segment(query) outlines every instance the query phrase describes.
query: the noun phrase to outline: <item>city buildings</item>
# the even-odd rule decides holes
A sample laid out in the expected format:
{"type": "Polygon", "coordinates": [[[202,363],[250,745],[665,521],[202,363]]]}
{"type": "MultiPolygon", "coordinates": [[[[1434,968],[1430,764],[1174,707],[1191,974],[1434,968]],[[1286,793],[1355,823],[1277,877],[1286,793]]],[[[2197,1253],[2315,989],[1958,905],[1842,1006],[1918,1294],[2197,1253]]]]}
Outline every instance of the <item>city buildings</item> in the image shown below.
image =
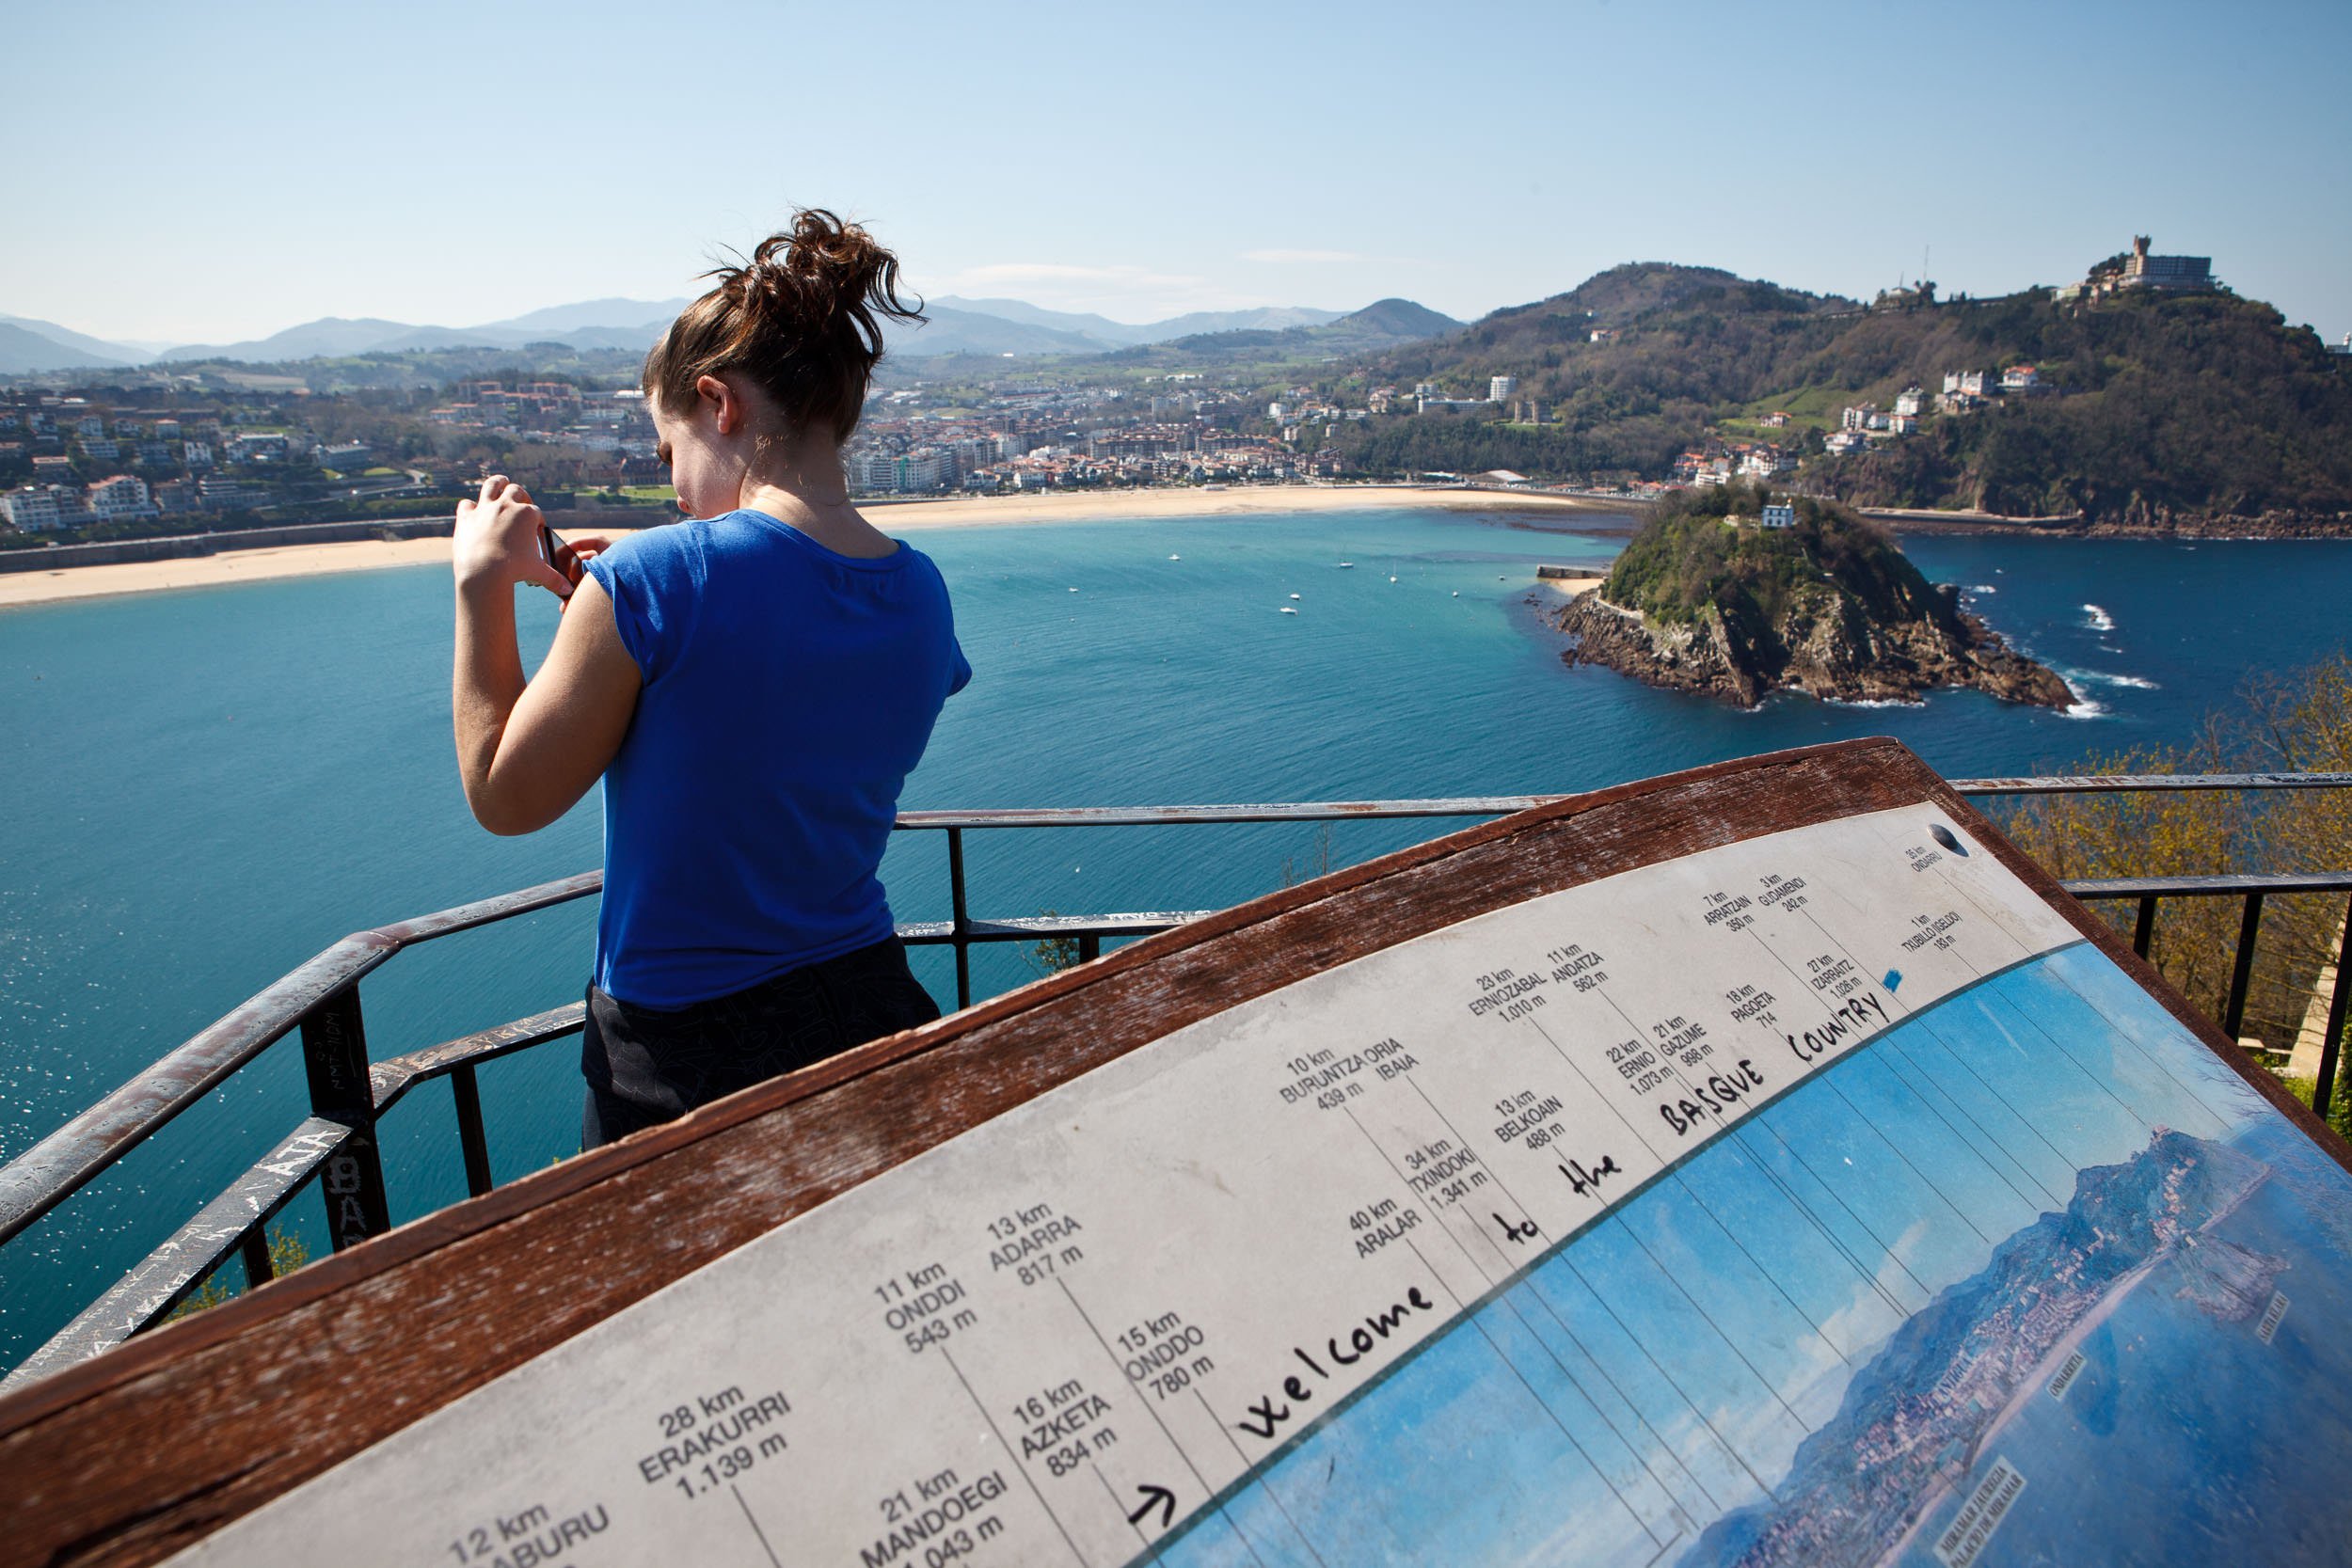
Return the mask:
{"type": "Polygon", "coordinates": [[[157,515],[157,509],[151,500],[147,482],[135,476],[118,474],[93,483],[86,491],[85,503],[91,517],[100,521],[157,515]]]}
{"type": "Polygon", "coordinates": [[[83,520],[80,495],[67,486],[52,484],[34,484],[0,494],[0,513],[13,528],[25,531],[46,531],[83,520]]]}

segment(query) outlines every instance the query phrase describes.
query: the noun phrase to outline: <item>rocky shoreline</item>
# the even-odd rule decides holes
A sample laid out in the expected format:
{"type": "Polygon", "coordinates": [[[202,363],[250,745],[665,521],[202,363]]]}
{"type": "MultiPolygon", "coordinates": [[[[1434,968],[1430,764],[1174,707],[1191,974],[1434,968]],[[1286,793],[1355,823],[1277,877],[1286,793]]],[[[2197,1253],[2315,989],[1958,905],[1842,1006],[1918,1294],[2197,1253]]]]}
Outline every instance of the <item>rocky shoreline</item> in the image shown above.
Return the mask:
{"type": "Polygon", "coordinates": [[[1919,511],[1872,509],[1865,513],[1898,533],[2027,536],[2056,538],[2244,540],[2320,539],[2352,538],[2352,512],[2326,513],[2277,511],[2252,515],[2183,514],[2161,508],[2139,507],[2116,517],[2089,522],[2081,518],[2003,518],[1956,513],[1945,517],[1919,511]]]}
{"type": "Polygon", "coordinates": [[[1929,690],[1958,687],[1979,689],[2004,701],[2058,708],[2073,705],[2076,697],[2059,676],[2014,651],[1979,617],[1955,610],[1956,632],[1929,618],[1875,625],[1850,600],[1823,594],[1757,637],[1743,637],[1719,614],[1688,623],[1655,624],[1605,599],[1597,587],[1578,594],[1549,619],[1574,641],[1561,656],[1565,664],[1598,664],[1661,689],[1702,693],[1752,708],[1774,690],[1789,689],[1838,702],[1920,702],[1929,690]]]}

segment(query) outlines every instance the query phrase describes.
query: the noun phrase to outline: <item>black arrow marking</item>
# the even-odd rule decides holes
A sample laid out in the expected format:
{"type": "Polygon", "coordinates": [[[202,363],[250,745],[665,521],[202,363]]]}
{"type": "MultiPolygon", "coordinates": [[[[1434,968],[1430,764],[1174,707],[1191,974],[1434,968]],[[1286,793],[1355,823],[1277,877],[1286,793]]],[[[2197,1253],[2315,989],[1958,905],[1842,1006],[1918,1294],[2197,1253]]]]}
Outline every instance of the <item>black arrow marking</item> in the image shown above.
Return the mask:
{"type": "Polygon", "coordinates": [[[1141,1506],[1127,1516],[1131,1525],[1138,1525],[1156,1509],[1161,1511],[1160,1529],[1165,1530],[1172,1524],[1176,1497],[1173,1492],[1163,1487],[1146,1483],[1136,1488],[1146,1498],[1141,1506]]]}

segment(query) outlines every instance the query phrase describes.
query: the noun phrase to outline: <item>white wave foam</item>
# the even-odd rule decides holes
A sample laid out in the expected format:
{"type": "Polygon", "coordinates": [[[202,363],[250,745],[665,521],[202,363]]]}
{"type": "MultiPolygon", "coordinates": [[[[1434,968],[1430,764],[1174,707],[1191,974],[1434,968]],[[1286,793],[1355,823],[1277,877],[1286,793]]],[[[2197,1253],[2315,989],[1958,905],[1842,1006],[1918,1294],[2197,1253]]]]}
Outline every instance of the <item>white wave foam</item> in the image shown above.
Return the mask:
{"type": "Polygon", "coordinates": [[[1981,584],[1968,585],[1965,591],[1972,594],[1993,594],[1998,593],[1996,585],[1981,584]]]}
{"type": "Polygon", "coordinates": [[[2062,717],[2078,720],[2089,720],[2105,716],[2108,711],[2104,705],[2092,700],[2085,699],[2069,705],[2060,711],[2062,717]]]}
{"type": "Polygon", "coordinates": [[[2141,676],[2062,666],[2057,671],[2073,686],[2094,685],[2142,690],[2161,690],[2159,684],[2141,676]]]}
{"type": "Polygon", "coordinates": [[[2088,624],[2092,629],[2103,632],[2114,630],[2116,624],[2112,616],[2103,608],[2095,604],[2086,603],[2081,607],[2088,618],[2088,624]]]}

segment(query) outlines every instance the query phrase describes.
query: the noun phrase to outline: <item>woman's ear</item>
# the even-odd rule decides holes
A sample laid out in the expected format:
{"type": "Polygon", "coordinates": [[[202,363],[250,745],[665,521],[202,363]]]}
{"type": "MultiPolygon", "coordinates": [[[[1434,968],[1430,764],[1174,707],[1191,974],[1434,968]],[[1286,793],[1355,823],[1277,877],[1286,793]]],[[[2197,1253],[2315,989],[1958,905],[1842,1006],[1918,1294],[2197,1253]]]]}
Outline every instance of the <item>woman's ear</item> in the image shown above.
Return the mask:
{"type": "Polygon", "coordinates": [[[719,434],[723,436],[733,435],[741,422],[743,411],[741,402],[728,383],[717,375],[706,374],[698,378],[695,388],[698,400],[714,417],[719,434]]]}

